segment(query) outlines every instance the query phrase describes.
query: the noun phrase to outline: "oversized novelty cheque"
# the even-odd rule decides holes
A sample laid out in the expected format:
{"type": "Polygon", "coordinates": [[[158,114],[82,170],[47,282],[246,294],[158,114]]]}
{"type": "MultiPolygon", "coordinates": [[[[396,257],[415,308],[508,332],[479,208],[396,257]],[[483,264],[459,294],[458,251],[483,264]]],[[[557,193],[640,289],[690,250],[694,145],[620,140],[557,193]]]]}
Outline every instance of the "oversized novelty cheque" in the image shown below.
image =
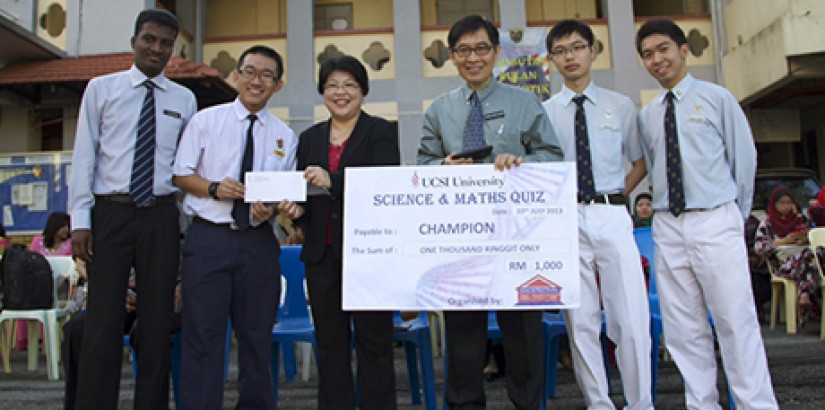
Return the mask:
{"type": "Polygon", "coordinates": [[[345,176],[343,274],[343,309],[348,310],[523,310],[575,308],[579,306],[579,284],[577,214],[575,199],[575,165],[569,162],[525,164],[507,171],[497,171],[490,165],[347,168],[345,176]]]}

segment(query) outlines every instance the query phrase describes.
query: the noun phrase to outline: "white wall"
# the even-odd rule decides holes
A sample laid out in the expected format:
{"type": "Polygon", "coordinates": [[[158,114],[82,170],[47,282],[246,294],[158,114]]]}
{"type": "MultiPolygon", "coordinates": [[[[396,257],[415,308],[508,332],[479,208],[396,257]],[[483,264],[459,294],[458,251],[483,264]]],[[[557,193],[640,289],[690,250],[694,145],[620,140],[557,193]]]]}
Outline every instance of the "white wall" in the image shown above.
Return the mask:
{"type": "Polygon", "coordinates": [[[34,26],[33,22],[34,14],[33,8],[34,6],[34,0],[0,0],[0,13],[6,18],[18,24],[29,31],[34,31],[34,26]]]}
{"type": "Polygon", "coordinates": [[[69,0],[67,2],[68,16],[67,51],[71,56],[131,51],[130,40],[133,34],[135,18],[141,10],[155,6],[155,1],[147,0],[136,1],[132,0],[69,0]]]}

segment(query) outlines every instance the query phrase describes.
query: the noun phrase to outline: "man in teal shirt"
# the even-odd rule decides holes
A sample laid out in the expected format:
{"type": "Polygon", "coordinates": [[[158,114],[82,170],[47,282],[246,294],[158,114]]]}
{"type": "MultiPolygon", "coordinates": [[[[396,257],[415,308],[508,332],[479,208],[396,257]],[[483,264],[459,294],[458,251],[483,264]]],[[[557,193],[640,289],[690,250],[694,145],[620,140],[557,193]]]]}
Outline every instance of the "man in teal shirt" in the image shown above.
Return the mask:
{"type": "MultiPolygon", "coordinates": [[[[538,98],[528,91],[496,82],[492,73],[499,51],[499,35],[494,25],[480,16],[467,16],[454,24],[448,35],[451,58],[465,84],[438,97],[429,108],[425,116],[418,152],[418,165],[451,165],[495,162],[496,169],[504,169],[525,162],[560,161],[562,156],[555,133],[538,98]],[[482,146],[492,146],[491,154],[483,158],[459,158],[454,154],[482,146]],[[471,127],[477,129],[476,136],[469,136],[471,127]]],[[[485,409],[485,400],[483,384],[487,323],[487,311],[454,311],[445,313],[449,365],[446,386],[446,399],[451,409],[485,409]]],[[[543,384],[543,340],[540,311],[502,311],[497,314],[503,337],[507,371],[508,395],[518,410],[534,410],[540,407],[543,384]]]]}

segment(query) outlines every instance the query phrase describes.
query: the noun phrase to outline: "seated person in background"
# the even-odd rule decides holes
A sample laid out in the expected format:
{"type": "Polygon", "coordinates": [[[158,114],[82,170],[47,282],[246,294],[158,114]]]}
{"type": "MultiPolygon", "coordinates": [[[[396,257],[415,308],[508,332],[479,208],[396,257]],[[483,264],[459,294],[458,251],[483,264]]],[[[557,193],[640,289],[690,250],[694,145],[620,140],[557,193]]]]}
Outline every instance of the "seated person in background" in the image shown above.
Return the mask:
{"type": "Polygon", "coordinates": [[[634,228],[640,228],[651,227],[652,219],[654,212],[652,206],[652,194],[644,192],[637,195],[634,202],[633,216],[634,224],[634,228]]]}
{"type": "Polygon", "coordinates": [[[766,214],[762,219],[757,230],[754,248],[757,254],[765,258],[772,267],[775,275],[792,279],[797,282],[799,291],[800,323],[803,324],[818,310],[815,304],[815,293],[819,287],[818,281],[819,277],[811,249],[807,246],[808,242],[807,233],[810,227],[808,220],[798,212],[799,206],[794,200],[789,189],[780,185],[772,191],[769,200],[766,214]]]}
{"type": "Polygon", "coordinates": [[[825,227],[825,188],[822,188],[815,199],[811,199],[809,202],[808,214],[810,219],[816,227],[825,227]]]}
{"type": "Polygon", "coordinates": [[[36,235],[33,239],[29,247],[30,251],[39,253],[45,256],[71,256],[72,252],[70,236],[70,218],[68,214],[61,212],[53,212],[48,217],[47,222],[41,235],[36,235]]]}
{"type": "Polygon", "coordinates": [[[3,226],[1,224],[0,226],[0,253],[9,247],[9,242],[6,236],[6,232],[3,226]]]}

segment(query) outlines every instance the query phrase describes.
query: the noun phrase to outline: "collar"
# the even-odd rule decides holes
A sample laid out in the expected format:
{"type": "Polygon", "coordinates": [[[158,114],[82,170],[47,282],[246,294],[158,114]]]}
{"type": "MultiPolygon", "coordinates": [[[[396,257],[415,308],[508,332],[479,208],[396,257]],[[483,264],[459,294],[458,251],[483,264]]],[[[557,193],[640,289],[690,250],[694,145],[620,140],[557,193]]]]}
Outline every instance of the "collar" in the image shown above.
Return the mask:
{"type": "Polygon", "coordinates": [[[695,82],[695,80],[689,72],[679,83],[670,90],[666,89],[662,89],[658,98],[661,104],[666,104],[666,99],[665,97],[668,91],[672,91],[675,97],[675,101],[681,101],[685,95],[690,89],[695,82]]]}
{"type": "MultiPolygon", "coordinates": [[[[581,94],[585,96],[587,100],[591,102],[594,105],[598,105],[599,94],[599,88],[592,80],[581,94]]],[[[559,94],[560,97],[565,106],[569,106],[570,104],[574,104],[572,99],[578,95],[579,95],[565,85],[562,85],[562,88],[559,94]]]]}
{"type": "Polygon", "coordinates": [[[267,113],[266,109],[264,109],[254,113],[250,112],[240,101],[238,96],[231,104],[234,112],[238,120],[242,122],[247,120],[247,117],[251,114],[257,115],[257,120],[261,125],[265,125],[267,120],[267,113]]]}
{"type": "Polygon", "coordinates": [[[133,64],[129,70],[129,76],[131,85],[133,88],[142,87],[144,82],[149,79],[155,84],[156,88],[158,88],[165,91],[167,89],[169,80],[165,76],[163,72],[162,72],[157,76],[153,78],[149,78],[133,64]]]}
{"type": "Polygon", "coordinates": [[[474,90],[469,87],[465,82],[461,88],[462,92],[462,96],[466,102],[469,100],[473,92],[476,92],[481,101],[485,100],[488,96],[492,94],[500,85],[498,81],[494,77],[493,80],[486,86],[480,90],[474,90]]]}

